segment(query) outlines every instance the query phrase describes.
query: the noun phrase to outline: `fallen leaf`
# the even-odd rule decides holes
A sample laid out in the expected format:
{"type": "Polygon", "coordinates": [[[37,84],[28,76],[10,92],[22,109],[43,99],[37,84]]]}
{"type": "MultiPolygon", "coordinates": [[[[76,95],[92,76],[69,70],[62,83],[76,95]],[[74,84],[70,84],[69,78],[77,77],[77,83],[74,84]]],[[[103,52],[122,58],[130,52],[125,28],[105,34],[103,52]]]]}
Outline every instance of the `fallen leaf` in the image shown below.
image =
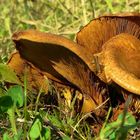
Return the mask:
{"type": "Polygon", "coordinates": [[[10,67],[4,64],[0,64],[0,80],[1,82],[5,82],[17,84],[21,84],[17,76],[16,77],[16,73],[12,70],[14,69],[10,69],[10,67]]]}

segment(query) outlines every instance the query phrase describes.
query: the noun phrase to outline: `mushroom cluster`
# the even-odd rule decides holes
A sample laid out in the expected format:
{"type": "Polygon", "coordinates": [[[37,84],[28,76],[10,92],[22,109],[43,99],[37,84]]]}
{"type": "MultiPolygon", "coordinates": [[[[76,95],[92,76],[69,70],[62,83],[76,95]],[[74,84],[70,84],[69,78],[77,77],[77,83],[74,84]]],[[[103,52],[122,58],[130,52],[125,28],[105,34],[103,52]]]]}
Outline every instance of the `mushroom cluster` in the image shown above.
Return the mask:
{"type": "MultiPolygon", "coordinates": [[[[82,28],[80,32],[77,33],[77,43],[74,42],[64,37],[47,33],[43,33],[35,30],[28,30],[15,33],[12,38],[14,42],[19,55],[19,60],[21,59],[29,65],[36,70],[35,73],[41,75],[46,75],[50,79],[56,82],[70,86],[74,88],[82,93],[84,98],[84,103],[82,111],[87,112],[95,110],[99,106],[105,102],[109,97],[107,85],[114,84],[120,87],[120,92],[126,90],[125,94],[128,93],[136,95],[137,105],[133,106],[140,109],[139,97],[140,93],[140,39],[140,14],[129,13],[131,14],[111,15],[107,16],[103,16],[93,20],[89,24],[82,28]]],[[[17,70],[15,65],[21,64],[21,62],[17,63],[13,65],[11,61],[7,64],[11,67],[19,74],[23,69],[19,71],[17,70]]],[[[102,112],[105,110],[107,104],[102,108],[102,112]]],[[[103,114],[99,111],[97,114],[103,114]]],[[[41,83],[39,81],[38,85],[41,83]]]]}

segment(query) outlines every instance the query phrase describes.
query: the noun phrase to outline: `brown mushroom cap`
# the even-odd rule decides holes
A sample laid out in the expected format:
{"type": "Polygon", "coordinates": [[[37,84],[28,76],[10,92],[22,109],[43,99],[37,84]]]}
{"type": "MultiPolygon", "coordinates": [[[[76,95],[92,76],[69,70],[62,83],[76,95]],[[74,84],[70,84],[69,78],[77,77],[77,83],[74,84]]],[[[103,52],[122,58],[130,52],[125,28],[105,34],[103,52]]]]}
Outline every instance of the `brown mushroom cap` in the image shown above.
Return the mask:
{"type": "Polygon", "coordinates": [[[108,41],[103,45],[103,56],[104,68],[105,74],[108,80],[108,82],[111,80],[130,92],[140,95],[140,40],[133,36],[128,34],[121,34],[114,37],[108,41]]]}
{"type": "Polygon", "coordinates": [[[77,33],[77,41],[80,46],[87,49],[89,53],[88,56],[88,62],[90,62],[89,66],[91,70],[95,72],[96,68],[95,64],[92,63],[94,59],[95,54],[100,53],[102,50],[103,44],[111,38],[116,35],[123,33],[127,33],[134,36],[139,39],[140,39],[140,13],[126,13],[128,14],[113,15],[109,15],[100,17],[91,21],[89,24],[82,28],[80,32],[77,33]]]}
{"type": "Polygon", "coordinates": [[[16,45],[17,50],[18,50],[21,57],[31,63],[42,71],[51,75],[50,79],[51,79],[53,75],[54,77],[60,80],[64,83],[69,83],[77,87],[83,93],[85,93],[89,95],[94,101],[97,106],[103,102],[103,101],[102,97],[97,103],[96,99],[100,96],[99,92],[96,92],[96,86],[94,85],[96,80],[98,81],[99,80],[89,68],[85,61],[87,62],[87,57],[86,52],[88,55],[88,51],[83,51],[83,49],[77,44],[63,37],[56,35],[41,32],[33,30],[29,30],[20,32],[14,34],[12,38],[16,45]]]}
{"type": "MultiPolygon", "coordinates": [[[[78,45],[75,43],[61,36],[56,35],[47,33],[43,33],[35,30],[28,30],[19,32],[13,34],[12,38],[15,43],[16,43],[16,47],[20,54],[22,58],[24,58],[29,62],[30,62],[47,74],[48,73],[49,78],[53,80],[60,81],[59,79],[61,79],[61,81],[65,81],[66,83],[66,79],[61,75],[52,67],[52,63],[53,59],[57,59],[58,58],[62,55],[66,58],[67,57],[65,53],[70,53],[68,52],[72,50],[73,50],[73,55],[76,51],[78,56],[81,56],[80,52],[78,49],[78,45]],[[65,52],[65,48],[68,51],[66,52],[65,52]]],[[[59,62],[59,59],[58,60],[59,62]]]]}

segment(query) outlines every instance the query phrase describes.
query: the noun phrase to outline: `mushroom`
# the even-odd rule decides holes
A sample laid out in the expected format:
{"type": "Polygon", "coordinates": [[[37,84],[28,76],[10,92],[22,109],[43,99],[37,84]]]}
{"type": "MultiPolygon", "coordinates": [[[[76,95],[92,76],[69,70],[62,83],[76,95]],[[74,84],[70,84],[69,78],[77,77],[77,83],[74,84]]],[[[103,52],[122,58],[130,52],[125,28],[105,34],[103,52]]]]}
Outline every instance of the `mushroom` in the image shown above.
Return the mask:
{"type": "MultiPolygon", "coordinates": [[[[102,89],[106,88],[105,84],[102,82],[100,80],[89,68],[85,61],[87,61],[87,57],[88,51],[85,51],[85,48],[81,49],[81,46],[68,39],[61,36],[51,34],[47,33],[43,33],[35,30],[25,30],[27,31],[23,31],[15,33],[12,38],[16,45],[16,49],[17,49],[19,53],[21,58],[27,61],[28,63],[41,70],[43,74],[47,75],[48,78],[61,83],[70,85],[78,90],[83,93],[85,97],[87,97],[90,101],[90,111],[95,109],[95,108],[101,104],[108,98],[108,94],[105,94],[101,93],[102,89]]],[[[86,109],[81,109],[85,111],[86,113],[86,109]]]]}
{"type": "Polygon", "coordinates": [[[93,20],[89,24],[84,27],[83,27],[81,31],[77,33],[77,43],[83,48],[87,48],[87,50],[89,50],[88,58],[84,61],[86,62],[87,59],[88,63],[88,65],[91,70],[100,77],[100,79],[104,81],[105,82],[107,82],[106,76],[104,74],[104,67],[102,61],[101,62],[102,56],[102,52],[104,45],[107,41],[113,37],[122,33],[127,33],[134,36],[139,39],[140,37],[140,14],[138,13],[130,13],[126,14],[127,13],[124,14],[103,16],[93,20]],[[90,61],[90,65],[89,63],[90,61]]]}
{"type": "Polygon", "coordinates": [[[104,73],[102,63],[100,63],[100,57],[98,57],[102,51],[103,47],[103,44],[107,42],[108,40],[114,36],[118,35],[122,33],[127,33],[134,36],[139,39],[140,37],[140,14],[138,13],[123,13],[125,14],[108,15],[97,18],[93,20],[87,25],[80,30],[77,34],[77,42],[81,47],[82,49],[85,48],[89,51],[87,58],[88,57],[85,61],[88,65],[90,69],[100,77],[100,79],[104,81],[105,82],[107,82],[104,73]],[[86,61],[87,59],[87,63],[86,61]]]}
{"type": "Polygon", "coordinates": [[[126,13],[124,14],[120,14],[103,16],[93,20],[87,25],[81,29],[81,31],[77,33],[77,43],[83,48],[87,48],[88,51],[89,49],[88,61],[88,65],[90,61],[90,63],[89,67],[100,79],[106,83],[110,84],[114,84],[114,83],[120,86],[122,91],[124,88],[127,92],[135,94],[135,101],[137,101],[137,106],[134,107],[136,108],[140,107],[140,103],[139,99],[140,91],[140,69],[139,71],[140,65],[140,40],[139,42],[140,36],[140,13],[126,13]]]}

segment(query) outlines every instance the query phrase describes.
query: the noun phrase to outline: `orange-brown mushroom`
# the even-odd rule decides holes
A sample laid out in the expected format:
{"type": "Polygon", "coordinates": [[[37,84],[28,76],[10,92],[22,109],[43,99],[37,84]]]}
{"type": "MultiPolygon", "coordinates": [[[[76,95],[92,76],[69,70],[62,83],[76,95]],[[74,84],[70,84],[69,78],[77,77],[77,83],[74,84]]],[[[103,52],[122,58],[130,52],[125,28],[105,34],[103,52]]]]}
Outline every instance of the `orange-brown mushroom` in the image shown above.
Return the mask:
{"type": "Polygon", "coordinates": [[[77,41],[81,48],[86,48],[88,51],[89,52],[87,58],[88,56],[88,60],[86,59],[88,63],[87,63],[90,69],[96,73],[100,78],[101,79],[106,82],[106,78],[105,78],[103,69],[102,68],[102,64],[98,64],[98,55],[100,55],[99,53],[102,51],[103,45],[106,42],[112,37],[122,33],[127,33],[134,36],[139,39],[140,39],[140,14],[138,13],[126,13],[124,14],[108,15],[100,17],[91,21],[89,24],[82,28],[80,32],[77,33],[77,41]],[[100,65],[100,69],[98,68],[99,66],[97,65],[100,65]]]}
{"type": "MultiPolygon", "coordinates": [[[[77,42],[82,48],[86,48],[89,52],[88,57],[88,63],[87,63],[89,67],[100,79],[106,83],[113,82],[117,84],[121,87],[125,89],[129,92],[139,95],[140,95],[140,74],[139,70],[140,64],[140,54],[139,50],[140,42],[139,44],[140,34],[140,13],[126,13],[122,14],[110,15],[103,16],[93,20],[87,25],[81,29],[81,31],[77,33],[77,42]]],[[[134,100],[139,104],[140,104],[139,99],[135,98],[134,100]]],[[[137,108],[136,105],[135,108],[137,108]]]]}
{"type": "MultiPolygon", "coordinates": [[[[106,45],[103,45],[109,40],[113,37],[122,33],[126,33],[136,37],[138,39],[140,39],[140,14],[138,13],[124,13],[126,14],[114,15],[109,15],[100,17],[92,21],[79,32],[78,31],[77,38],[78,45],[79,43],[82,48],[87,48],[88,51],[89,49],[88,60],[88,65],[90,61],[90,63],[89,68],[93,71],[105,82],[108,82],[105,80],[107,80],[104,72],[104,65],[101,61],[106,58],[101,58],[103,57],[103,53],[102,51],[106,45]],[[94,58],[98,57],[97,58],[97,59],[94,58]]],[[[116,44],[117,46],[117,41],[116,44]]]]}
{"type": "Polygon", "coordinates": [[[82,49],[79,45],[63,37],[56,35],[44,33],[38,31],[32,30],[28,30],[26,31],[22,31],[14,34],[12,38],[16,45],[16,49],[17,49],[21,57],[33,65],[37,68],[39,68],[42,72],[43,73],[47,74],[48,78],[49,78],[53,80],[59,79],[58,80],[62,81],[62,83],[68,84],[75,87],[88,97],[93,99],[92,106],[92,110],[99,105],[107,98],[107,94],[105,95],[99,94],[103,87],[104,88],[106,87],[105,86],[102,82],[101,84],[103,84],[101,89],[97,86],[99,82],[99,86],[100,85],[100,79],[96,76],[94,74],[89,68],[85,61],[87,62],[87,59],[88,51],[85,51],[85,48],[82,49]]]}

